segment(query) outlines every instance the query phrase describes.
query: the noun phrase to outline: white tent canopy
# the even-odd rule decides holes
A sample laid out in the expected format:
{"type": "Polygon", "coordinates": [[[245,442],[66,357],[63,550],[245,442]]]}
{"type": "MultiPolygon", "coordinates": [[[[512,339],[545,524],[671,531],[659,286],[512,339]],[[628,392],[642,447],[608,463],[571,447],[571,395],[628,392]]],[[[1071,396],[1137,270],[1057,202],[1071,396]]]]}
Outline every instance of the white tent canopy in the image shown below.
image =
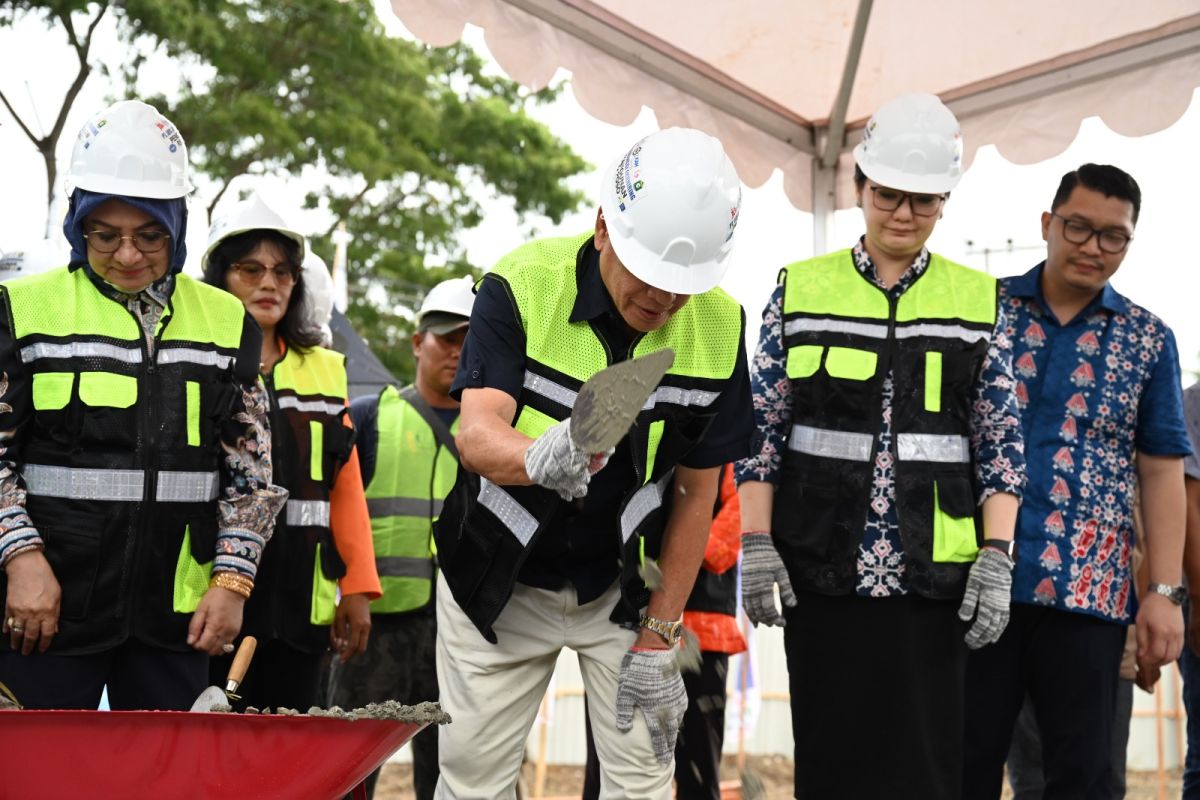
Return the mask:
{"type": "Polygon", "coordinates": [[[1063,152],[1076,136],[1081,119],[1097,115],[1114,131],[1132,137],[1168,128],[1184,113],[1200,80],[1200,0],[1006,0],[876,0],[490,0],[390,0],[397,18],[417,37],[437,47],[458,41],[467,22],[483,28],[488,47],[501,67],[516,80],[535,89],[546,85],[560,66],[570,71],[578,103],[596,118],[617,125],[631,124],[643,105],[653,109],[661,126],[697,127],[721,138],[747,186],[761,186],[777,167],[783,172],[785,193],[797,208],[815,213],[816,252],[824,251],[833,209],[853,205],[851,150],[873,109],[904,91],[934,91],[953,109],[962,124],[968,165],[977,147],[993,143],[1010,162],[1033,163],[1063,152]]]}

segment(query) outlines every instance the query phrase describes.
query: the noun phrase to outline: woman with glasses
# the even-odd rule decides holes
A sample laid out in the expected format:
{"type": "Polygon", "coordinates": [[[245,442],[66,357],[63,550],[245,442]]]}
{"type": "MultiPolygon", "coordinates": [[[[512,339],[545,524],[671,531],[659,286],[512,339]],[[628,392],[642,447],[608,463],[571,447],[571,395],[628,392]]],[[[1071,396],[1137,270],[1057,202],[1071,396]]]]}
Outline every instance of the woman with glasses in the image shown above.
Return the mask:
{"type": "Polygon", "coordinates": [[[70,205],[63,229],[71,248],[69,266],[9,282],[0,297],[0,586],[5,598],[0,649],[0,679],[27,708],[96,709],[106,684],[111,708],[186,710],[208,683],[209,657],[233,648],[264,544],[287,494],[273,484],[266,398],[256,374],[262,334],[239,302],[183,274],[189,181],[186,146],[173,124],[145,103],[126,100],[91,117],[79,134],[68,171],[70,205]]]}
{"type": "MultiPolygon", "coordinates": [[[[277,482],[289,491],[288,502],[276,522],[276,535],[264,554],[254,594],[247,603],[244,633],[258,638],[258,648],[242,691],[242,704],[259,708],[295,708],[303,711],[323,701],[319,688],[323,654],[332,649],[343,661],[365,650],[370,628],[369,602],[381,595],[361,474],[348,413],[344,356],[320,346],[319,324],[305,311],[310,302],[302,269],[306,246],[305,237],[289,228],[256,194],[213,223],[203,265],[206,282],[226,290],[238,298],[263,330],[260,369],[269,394],[277,482]]],[[[229,658],[213,660],[212,682],[223,684],[229,658]]]]}
{"type": "Polygon", "coordinates": [[[757,454],[738,465],[743,527],[743,604],[752,622],[784,626],[795,743],[795,797],[956,798],[960,794],[965,653],[996,641],[1008,620],[1013,531],[1024,467],[1008,340],[995,279],[931,253],[925,246],[961,173],[962,139],[954,115],[933,95],[907,94],[878,109],[855,150],[855,189],[867,229],[854,247],[787,266],[764,313],[759,345],[752,366],[753,403],[762,442],[757,454]],[[775,606],[776,585],[782,594],[783,614],[775,606]]]}

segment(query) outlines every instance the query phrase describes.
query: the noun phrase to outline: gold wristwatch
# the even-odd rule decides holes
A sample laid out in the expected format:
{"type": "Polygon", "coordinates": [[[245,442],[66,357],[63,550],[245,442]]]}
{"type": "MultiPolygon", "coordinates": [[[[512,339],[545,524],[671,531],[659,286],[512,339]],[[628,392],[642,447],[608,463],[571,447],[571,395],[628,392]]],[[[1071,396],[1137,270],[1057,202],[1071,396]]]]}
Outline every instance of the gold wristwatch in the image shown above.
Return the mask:
{"type": "Polygon", "coordinates": [[[683,630],[682,620],[666,621],[643,614],[640,619],[639,626],[656,633],[663,637],[671,647],[675,646],[681,637],[683,630]]]}

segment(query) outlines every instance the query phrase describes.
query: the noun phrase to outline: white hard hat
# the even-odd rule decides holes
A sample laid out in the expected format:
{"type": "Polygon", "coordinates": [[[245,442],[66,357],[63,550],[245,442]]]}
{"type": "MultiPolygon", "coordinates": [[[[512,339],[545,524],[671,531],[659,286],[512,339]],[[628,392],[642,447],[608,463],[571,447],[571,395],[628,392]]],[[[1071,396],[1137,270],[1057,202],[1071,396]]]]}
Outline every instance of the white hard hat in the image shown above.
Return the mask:
{"type": "Polygon", "coordinates": [[[146,198],[165,199],[185,197],[191,190],[186,145],[175,126],[152,106],[142,102],[129,100],[116,103],[93,117],[82,127],[75,143],[65,182],[68,197],[77,188],[95,192],[146,198]]]}
{"type": "Polygon", "coordinates": [[[201,260],[201,269],[206,270],[210,254],[223,241],[238,234],[253,230],[262,229],[274,230],[295,241],[299,245],[301,262],[303,264],[307,248],[305,236],[287,225],[283,219],[265,203],[257,193],[252,193],[250,197],[215,217],[210,227],[207,247],[201,260]]]}
{"type": "Polygon", "coordinates": [[[952,112],[935,95],[923,93],[906,93],[895,98],[878,109],[868,122],[861,141],[853,151],[855,160],[864,174],[875,183],[902,191],[937,194],[952,191],[962,176],[963,142],[959,124],[952,112]]]}
{"type": "Polygon", "coordinates": [[[601,192],[601,207],[612,246],[623,265],[640,280],[663,291],[690,295],[708,291],[718,284],[728,268],[741,201],[741,183],[719,140],[695,129],[672,128],[646,136],[606,169],[601,192]]]}
{"type": "Polygon", "coordinates": [[[460,277],[443,281],[434,286],[424,298],[416,318],[417,330],[431,330],[435,333],[442,334],[450,332],[467,324],[472,310],[474,299],[474,280],[470,277],[460,277]]]}
{"type": "Polygon", "coordinates": [[[315,253],[310,251],[306,255],[302,264],[301,274],[304,281],[304,300],[302,315],[308,327],[317,328],[327,327],[332,317],[333,303],[333,280],[325,261],[315,253]]]}
{"type": "Polygon", "coordinates": [[[36,274],[67,265],[69,259],[69,253],[63,249],[61,245],[51,240],[39,240],[28,245],[3,251],[0,257],[0,281],[36,274]]]}

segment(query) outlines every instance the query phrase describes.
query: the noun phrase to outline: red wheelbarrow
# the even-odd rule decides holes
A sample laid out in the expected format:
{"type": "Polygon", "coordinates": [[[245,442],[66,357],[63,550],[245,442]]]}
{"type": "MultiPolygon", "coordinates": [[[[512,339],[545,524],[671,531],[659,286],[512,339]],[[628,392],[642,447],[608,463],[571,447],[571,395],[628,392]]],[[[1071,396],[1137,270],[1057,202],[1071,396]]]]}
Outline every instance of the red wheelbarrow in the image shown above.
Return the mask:
{"type": "Polygon", "coordinates": [[[428,723],[377,719],[342,719],[333,717],[144,711],[27,711],[0,711],[0,798],[110,798],[160,800],[247,798],[290,800],[330,800],[343,797],[428,723]]]}

